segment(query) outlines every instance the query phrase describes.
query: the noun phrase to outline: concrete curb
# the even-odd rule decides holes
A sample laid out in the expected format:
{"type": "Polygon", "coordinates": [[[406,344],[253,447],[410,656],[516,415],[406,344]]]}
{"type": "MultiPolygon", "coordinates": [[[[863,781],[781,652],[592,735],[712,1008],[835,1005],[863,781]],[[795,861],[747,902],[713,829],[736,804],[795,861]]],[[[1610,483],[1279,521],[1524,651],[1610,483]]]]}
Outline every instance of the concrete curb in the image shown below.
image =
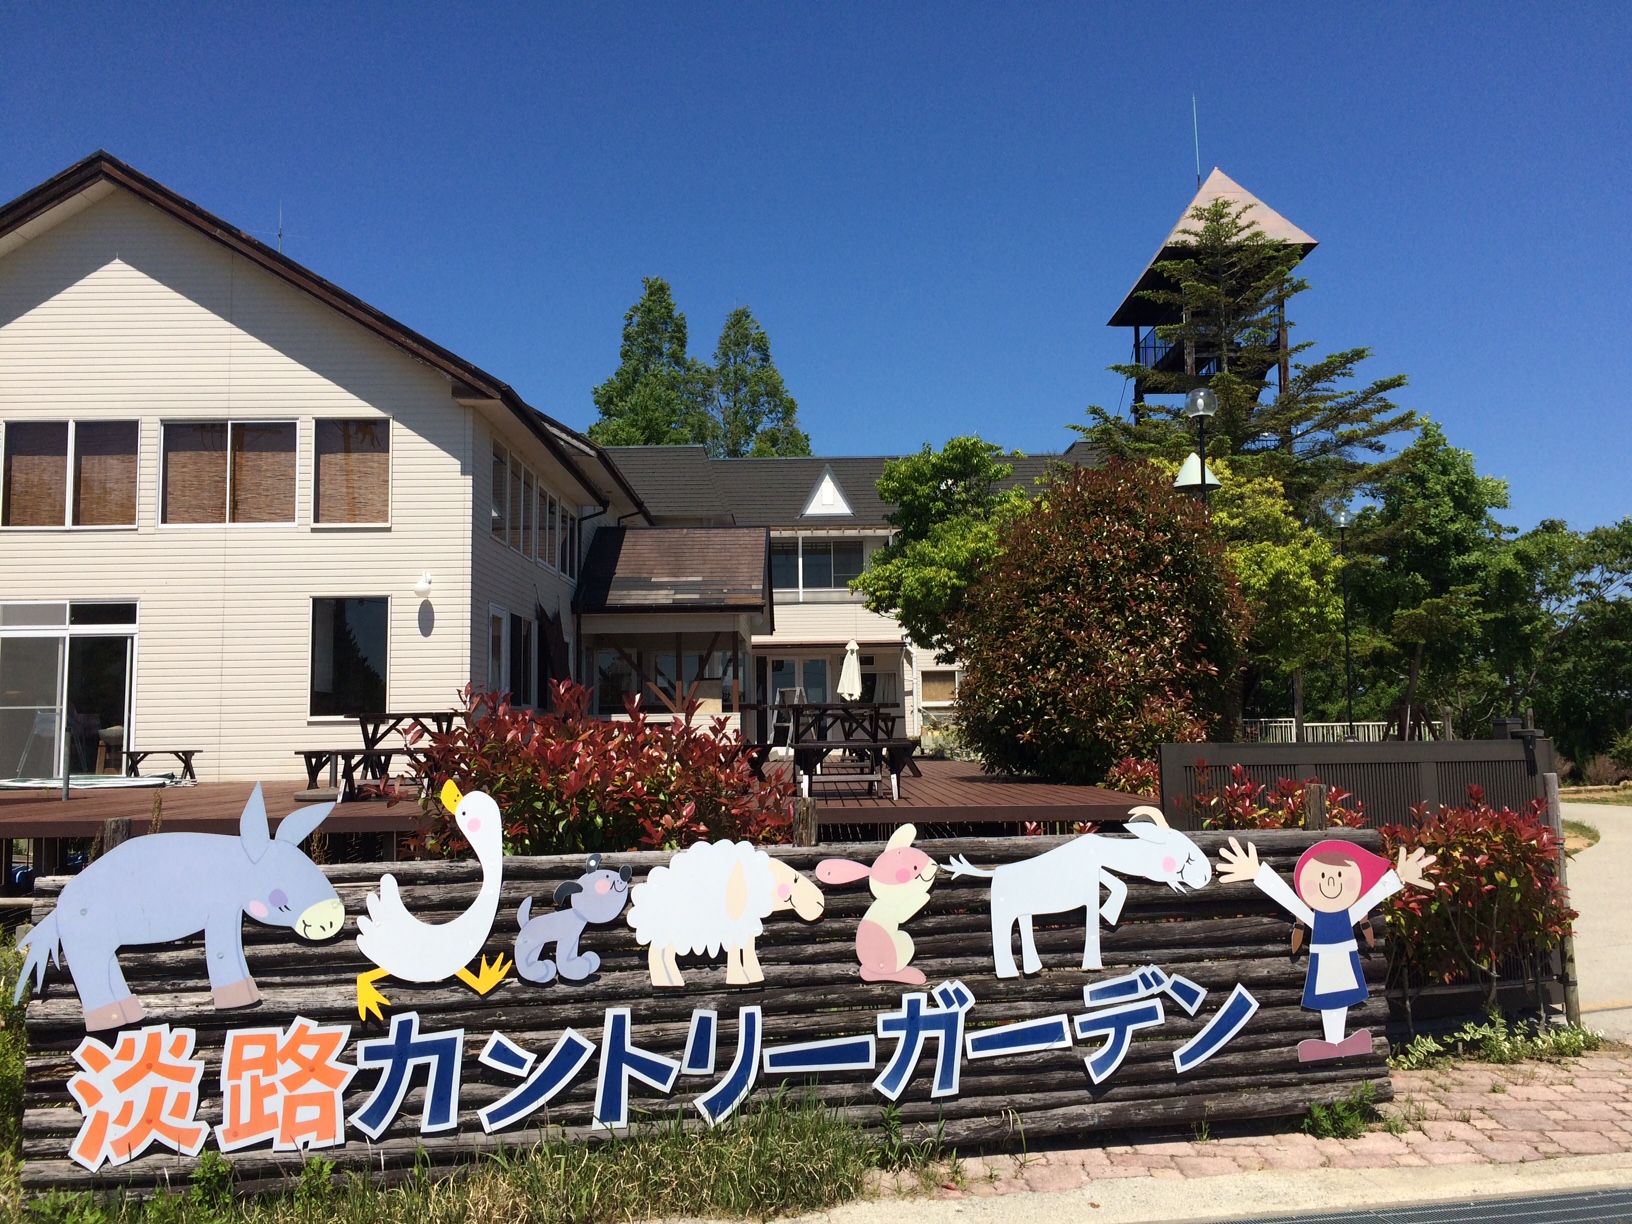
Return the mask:
{"type": "Polygon", "coordinates": [[[1079,1220],[1102,1224],[1130,1224],[1159,1221],[1217,1221],[1483,1199],[1581,1192],[1632,1187],[1632,1153],[1557,1158],[1520,1164],[1267,1171],[1212,1178],[1160,1179],[1151,1177],[1102,1180],[1082,1189],[1056,1193],[1029,1192],[992,1197],[951,1200],[874,1199],[796,1218],[806,1224],[922,1224],[1054,1224],[1079,1220]]]}

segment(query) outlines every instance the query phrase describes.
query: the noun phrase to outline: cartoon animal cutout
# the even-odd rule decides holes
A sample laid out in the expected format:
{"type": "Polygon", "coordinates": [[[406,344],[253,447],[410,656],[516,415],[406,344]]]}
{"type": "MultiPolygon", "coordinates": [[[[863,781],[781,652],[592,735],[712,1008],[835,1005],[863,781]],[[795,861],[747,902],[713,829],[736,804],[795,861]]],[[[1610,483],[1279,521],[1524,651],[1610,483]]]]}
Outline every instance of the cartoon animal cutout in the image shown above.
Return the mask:
{"type": "Polygon", "coordinates": [[[626,866],[617,871],[600,868],[601,856],[593,854],[588,857],[586,872],[576,881],[564,881],[555,889],[554,900],[559,909],[535,918],[531,917],[532,897],[525,898],[518,910],[519,931],[514,946],[514,960],[518,976],[537,983],[548,983],[557,977],[579,982],[597,971],[602,961],[594,951],[578,952],[579,939],[587,925],[611,922],[621,914],[629,897],[631,868],[626,866]],[[542,953],[552,943],[555,947],[554,959],[546,958],[542,953]]]}
{"type": "Polygon", "coordinates": [[[815,869],[819,881],[836,886],[867,878],[874,900],[857,927],[856,948],[862,980],[923,985],[927,979],[922,971],[909,966],[915,951],[913,940],[899,927],[925,906],[938,867],[927,854],[912,845],[916,835],[915,825],[904,824],[891,836],[884,851],[868,866],[846,859],[824,859],[815,869]]]}
{"type": "Polygon", "coordinates": [[[491,931],[499,903],[503,865],[503,824],[497,804],[483,791],[463,795],[452,779],[445,783],[439,796],[475,852],[483,874],[478,896],[464,913],[444,924],[425,923],[411,914],[404,905],[394,875],[382,875],[377,893],[367,895],[367,916],[358,916],[357,948],[378,968],[356,976],[358,1016],[364,1020],[370,1014],[383,1020],[380,1008],[391,1004],[375,984],[388,975],[407,982],[426,983],[457,977],[483,996],[501,983],[510,966],[501,953],[491,966],[483,956],[476,974],[466,966],[479,953],[491,931]]]}
{"type": "Polygon", "coordinates": [[[1013,927],[1019,925],[1024,973],[1036,974],[1042,967],[1035,945],[1033,916],[1060,913],[1083,907],[1087,908],[1082,969],[1101,969],[1100,920],[1115,926],[1127,896],[1127,886],[1117,873],[1167,884],[1176,891],[1201,888],[1211,880],[1212,868],[1205,854],[1181,832],[1170,828],[1160,810],[1147,805],[1130,808],[1126,838],[1087,833],[1034,857],[988,870],[973,867],[960,855],[948,864],[953,876],[991,877],[990,910],[996,976],[1019,977],[1011,945],[1013,927]],[[1102,885],[1108,894],[1102,906],[1099,899],[1102,885]]]}
{"type": "Polygon", "coordinates": [[[1251,882],[1311,931],[1310,955],[1302,1006],[1321,1012],[1324,1040],[1307,1039],[1297,1045],[1300,1063],[1372,1053],[1370,1030],[1362,1029],[1345,1038],[1347,1010],[1368,998],[1354,929],[1380,902],[1407,886],[1428,888],[1424,871],[1437,860],[1420,847],[1408,855],[1402,846],[1397,864],[1347,842],[1333,839],[1318,842],[1303,853],[1293,871],[1294,886],[1289,886],[1273,868],[1258,861],[1256,848],[1250,841],[1244,851],[1234,836],[1220,853],[1223,883],[1251,882]]]}
{"type": "Polygon", "coordinates": [[[331,813],[333,803],[297,808],[271,835],[261,787],[257,784],[242,811],[238,836],[185,832],[157,833],[128,840],[98,859],[64,886],[54,911],[17,943],[28,952],[13,998],[19,998],[31,973],[37,990],[42,987],[48,959],[66,961],[82,1004],[87,1031],[140,1023],[146,1012],[127,987],[116,952],[123,946],[169,942],[203,932],[212,1000],[218,1010],[250,1006],[261,998],[241,948],[243,915],[266,925],[289,928],[305,940],[319,941],[337,934],[345,921],[344,906],[326,877],[298,846],[331,813]]]}
{"type": "Polygon", "coordinates": [[[727,952],[727,985],[746,985],[764,981],[755,946],[766,916],[791,909],[807,922],[819,919],[825,906],[821,891],[811,880],[747,842],[700,842],[675,854],[667,866],[659,866],[631,890],[627,920],[639,943],[648,946],[648,968],[653,987],[682,987],[685,981],[675,959],[678,954],[727,952]]]}

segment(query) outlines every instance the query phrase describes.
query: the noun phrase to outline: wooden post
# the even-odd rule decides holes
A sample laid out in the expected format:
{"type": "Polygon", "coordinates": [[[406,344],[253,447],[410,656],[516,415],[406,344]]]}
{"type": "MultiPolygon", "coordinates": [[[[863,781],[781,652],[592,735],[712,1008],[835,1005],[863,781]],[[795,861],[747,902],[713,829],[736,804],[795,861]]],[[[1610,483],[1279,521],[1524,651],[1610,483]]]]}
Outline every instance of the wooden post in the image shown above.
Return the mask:
{"type": "Polygon", "coordinates": [[[1304,828],[1310,830],[1318,830],[1327,828],[1326,787],[1319,783],[1311,783],[1305,787],[1303,797],[1304,812],[1303,817],[1304,828]]]}
{"type": "Polygon", "coordinates": [[[132,824],[130,818],[110,818],[103,822],[100,838],[101,844],[101,854],[105,855],[117,846],[130,839],[132,835],[132,824]]]}
{"type": "MultiPolygon", "coordinates": [[[[1573,932],[1564,935],[1561,944],[1561,982],[1563,989],[1566,1022],[1578,1026],[1581,1021],[1573,932]]],[[[1546,796],[1548,821],[1559,840],[1558,875],[1568,903],[1567,858],[1563,848],[1563,834],[1558,775],[1554,771],[1543,774],[1546,796]]]]}
{"type": "Polygon", "coordinates": [[[798,797],[793,800],[794,812],[793,843],[798,846],[816,846],[819,841],[819,826],[816,800],[806,797],[798,797]]]}
{"type": "Polygon", "coordinates": [[[162,827],[163,819],[162,796],[163,792],[161,788],[154,790],[148,834],[150,835],[159,833],[162,827]]]}

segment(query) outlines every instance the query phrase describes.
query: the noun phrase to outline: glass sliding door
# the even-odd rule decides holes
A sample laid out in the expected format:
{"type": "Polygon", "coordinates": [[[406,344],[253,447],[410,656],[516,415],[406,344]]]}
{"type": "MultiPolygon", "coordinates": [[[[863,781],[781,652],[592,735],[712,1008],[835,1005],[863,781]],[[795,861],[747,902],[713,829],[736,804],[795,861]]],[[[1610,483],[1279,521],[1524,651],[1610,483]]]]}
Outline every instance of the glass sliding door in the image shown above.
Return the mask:
{"type": "Polygon", "coordinates": [[[122,773],[128,713],[130,662],[133,639],[127,636],[73,636],[68,640],[67,711],[72,773],[122,773]]]}
{"type": "Polygon", "coordinates": [[[61,718],[64,638],[60,637],[0,636],[0,776],[11,778],[48,778],[60,776],[61,718]]]}

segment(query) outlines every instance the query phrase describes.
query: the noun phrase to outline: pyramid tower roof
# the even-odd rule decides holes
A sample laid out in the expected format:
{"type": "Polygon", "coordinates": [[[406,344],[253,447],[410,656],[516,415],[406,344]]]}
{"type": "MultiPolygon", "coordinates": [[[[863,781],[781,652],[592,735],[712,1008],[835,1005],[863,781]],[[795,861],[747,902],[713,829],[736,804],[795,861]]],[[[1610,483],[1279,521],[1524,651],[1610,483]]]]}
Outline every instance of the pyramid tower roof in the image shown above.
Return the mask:
{"type": "Polygon", "coordinates": [[[1253,206],[1248,216],[1267,237],[1296,246],[1305,257],[1318,245],[1318,241],[1270,207],[1215,167],[1181,214],[1137,281],[1109,320],[1108,326],[1148,326],[1170,322],[1171,309],[1136,296],[1142,291],[1156,287],[1161,278],[1153,266],[1159,262],[1178,257],[1178,250],[1190,241],[1181,231],[1192,226],[1191,214],[1197,207],[1205,207],[1221,197],[1236,206],[1249,203],[1253,206]]]}

